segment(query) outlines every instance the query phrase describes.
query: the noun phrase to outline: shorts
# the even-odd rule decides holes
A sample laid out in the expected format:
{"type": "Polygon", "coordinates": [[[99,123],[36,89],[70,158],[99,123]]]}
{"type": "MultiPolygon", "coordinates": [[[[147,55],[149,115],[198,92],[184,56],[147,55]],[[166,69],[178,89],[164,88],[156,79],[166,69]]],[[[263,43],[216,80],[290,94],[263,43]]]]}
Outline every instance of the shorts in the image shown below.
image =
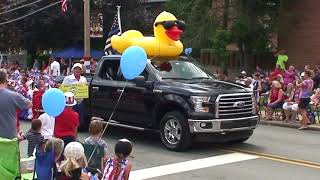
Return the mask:
{"type": "Polygon", "coordinates": [[[290,104],[286,102],[286,103],[283,104],[283,108],[284,110],[288,110],[297,111],[298,107],[298,105],[299,104],[295,103],[290,104]]]}
{"type": "Polygon", "coordinates": [[[311,98],[300,98],[300,100],[298,106],[300,109],[306,109],[308,106],[311,100],[309,99],[311,98]]]}
{"type": "MultiPolygon", "coordinates": [[[[283,102],[277,102],[279,103],[275,103],[270,106],[272,109],[279,109],[283,107],[283,102]]],[[[266,106],[268,105],[267,103],[266,106]]]]}

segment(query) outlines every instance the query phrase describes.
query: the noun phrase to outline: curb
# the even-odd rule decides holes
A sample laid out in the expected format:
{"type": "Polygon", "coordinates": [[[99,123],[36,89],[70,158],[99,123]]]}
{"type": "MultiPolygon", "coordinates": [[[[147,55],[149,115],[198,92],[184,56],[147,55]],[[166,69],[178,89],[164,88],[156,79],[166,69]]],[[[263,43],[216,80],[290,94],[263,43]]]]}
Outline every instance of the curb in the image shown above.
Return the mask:
{"type": "MultiPolygon", "coordinates": [[[[299,124],[294,124],[286,123],[279,121],[271,121],[261,120],[260,119],[259,124],[264,125],[276,126],[281,127],[293,128],[297,129],[298,128],[302,126],[299,124]]],[[[309,125],[308,129],[306,130],[309,130],[320,131],[320,125],[309,125]]]]}

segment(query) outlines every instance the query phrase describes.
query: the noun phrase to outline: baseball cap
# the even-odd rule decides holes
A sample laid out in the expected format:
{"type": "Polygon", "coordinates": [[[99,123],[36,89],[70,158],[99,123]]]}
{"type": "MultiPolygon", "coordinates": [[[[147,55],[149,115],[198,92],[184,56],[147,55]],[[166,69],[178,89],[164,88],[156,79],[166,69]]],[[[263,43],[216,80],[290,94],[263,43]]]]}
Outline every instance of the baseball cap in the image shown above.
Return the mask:
{"type": "Polygon", "coordinates": [[[82,64],[78,63],[75,63],[72,68],[72,70],[75,68],[80,67],[78,68],[82,69],[82,64]]]}
{"type": "Polygon", "coordinates": [[[246,71],[242,71],[241,74],[246,74],[246,71]]]}

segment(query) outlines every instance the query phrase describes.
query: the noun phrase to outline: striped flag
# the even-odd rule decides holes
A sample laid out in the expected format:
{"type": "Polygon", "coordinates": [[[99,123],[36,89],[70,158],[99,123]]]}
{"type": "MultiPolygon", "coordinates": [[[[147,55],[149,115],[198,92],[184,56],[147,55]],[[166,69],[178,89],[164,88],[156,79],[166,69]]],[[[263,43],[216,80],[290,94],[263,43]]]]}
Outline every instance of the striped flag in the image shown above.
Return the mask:
{"type": "Polygon", "coordinates": [[[62,12],[64,12],[65,13],[68,9],[68,3],[67,5],[68,0],[62,0],[62,2],[61,6],[62,12]]]}
{"type": "Polygon", "coordinates": [[[116,51],[112,48],[111,41],[111,37],[114,35],[120,35],[122,34],[121,27],[120,10],[120,6],[118,6],[118,11],[114,18],[112,26],[110,31],[107,37],[105,48],[104,47],[105,55],[117,54],[116,53],[116,51]]]}

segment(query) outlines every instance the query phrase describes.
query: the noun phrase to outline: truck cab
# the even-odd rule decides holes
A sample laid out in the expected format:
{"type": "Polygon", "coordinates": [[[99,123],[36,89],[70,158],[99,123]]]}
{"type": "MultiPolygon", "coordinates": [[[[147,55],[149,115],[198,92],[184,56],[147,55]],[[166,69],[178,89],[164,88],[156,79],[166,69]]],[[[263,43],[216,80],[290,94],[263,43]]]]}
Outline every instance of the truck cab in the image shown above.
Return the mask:
{"type": "Polygon", "coordinates": [[[177,151],[186,149],[191,146],[193,141],[228,142],[241,142],[247,140],[252,134],[258,123],[259,118],[254,105],[255,100],[253,94],[240,85],[228,82],[219,81],[195,60],[190,57],[177,57],[168,59],[156,58],[149,60],[143,73],[134,80],[128,81],[123,77],[120,67],[120,55],[103,56],[98,65],[96,73],[90,82],[89,93],[89,99],[85,100],[86,108],[86,119],[81,122],[88,125],[90,117],[99,117],[109,120],[109,125],[113,125],[141,130],[155,130],[160,132],[162,142],[168,149],[177,151]],[[112,119],[109,118],[114,111],[112,119]]]}

